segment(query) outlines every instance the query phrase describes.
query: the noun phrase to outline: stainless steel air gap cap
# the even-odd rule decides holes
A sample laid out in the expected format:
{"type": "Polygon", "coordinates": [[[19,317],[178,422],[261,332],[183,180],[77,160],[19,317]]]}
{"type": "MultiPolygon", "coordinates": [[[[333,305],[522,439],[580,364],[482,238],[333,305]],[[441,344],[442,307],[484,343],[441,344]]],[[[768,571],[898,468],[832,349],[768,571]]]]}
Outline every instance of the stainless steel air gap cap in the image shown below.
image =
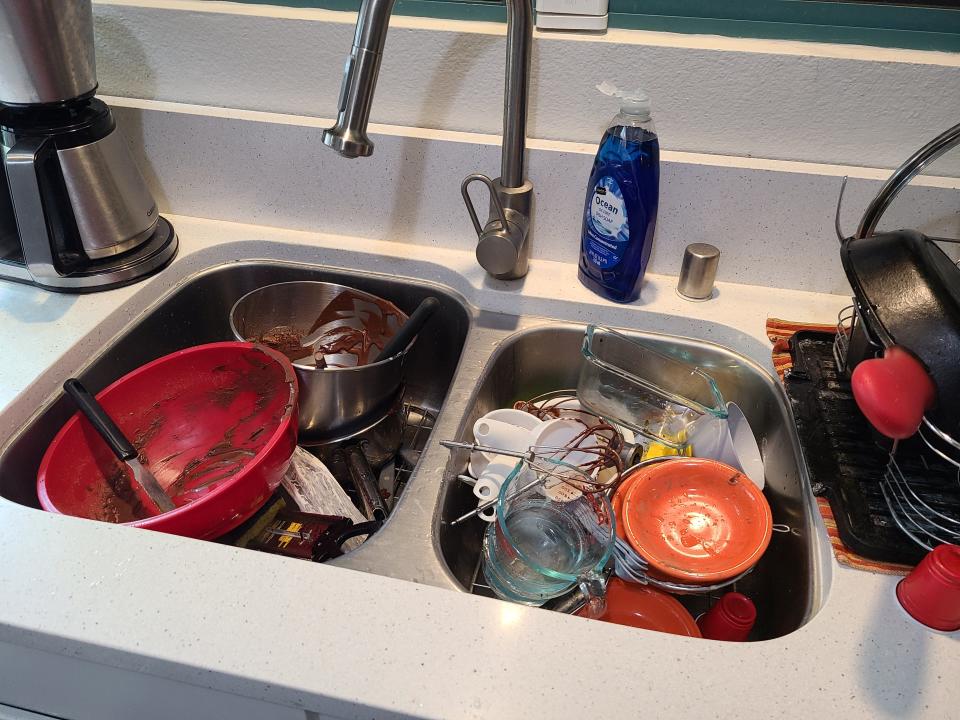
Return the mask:
{"type": "Polygon", "coordinates": [[[688,245],[685,249],[676,292],[685,299],[693,301],[702,301],[709,300],[712,295],[720,254],[719,249],[712,245],[704,243],[694,243],[688,245]]]}

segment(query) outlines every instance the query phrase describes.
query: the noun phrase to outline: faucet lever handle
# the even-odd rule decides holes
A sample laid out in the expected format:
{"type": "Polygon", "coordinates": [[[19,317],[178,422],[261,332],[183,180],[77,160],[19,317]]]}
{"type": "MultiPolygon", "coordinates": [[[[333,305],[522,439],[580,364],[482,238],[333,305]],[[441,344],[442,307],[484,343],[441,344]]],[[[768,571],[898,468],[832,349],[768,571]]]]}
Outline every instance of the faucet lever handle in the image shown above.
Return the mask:
{"type": "Polygon", "coordinates": [[[532,186],[528,181],[516,188],[504,188],[499,179],[493,180],[483,174],[475,173],[466,177],[461,185],[461,192],[478,238],[476,256],[481,266],[497,279],[517,279],[526,275],[529,252],[528,236],[532,197],[532,186]],[[487,186],[490,196],[490,204],[486,224],[482,226],[468,191],[469,185],[476,181],[487,186]]]}
{"type": "Polygon", "coordinates": [[[471,220],[479,239],[483,237],[484,229],[481,225],[473,203],[468,191],[468,187],[471,182],[478,181],[486,185],[489,191],[492,203],[495,209],[503,231],[508,231],[508,224],[503,206],[496,188],[492,179],[482,173],[473,173],[465,178],[461,185],[461,193],[471,220]]]}

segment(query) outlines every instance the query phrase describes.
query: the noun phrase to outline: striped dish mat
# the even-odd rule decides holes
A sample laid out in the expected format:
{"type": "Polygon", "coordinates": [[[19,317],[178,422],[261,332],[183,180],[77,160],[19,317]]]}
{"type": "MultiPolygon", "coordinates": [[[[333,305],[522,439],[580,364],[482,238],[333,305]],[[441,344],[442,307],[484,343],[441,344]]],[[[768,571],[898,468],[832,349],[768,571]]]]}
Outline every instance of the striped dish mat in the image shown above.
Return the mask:
{"type": "Polygon", "coordinates": [[[798,331],[809,331],[836,334],[837,330],[836,324],[821,324],[792,322],[775,318],[768,318],[766,324],[766,330],[768,337],[773,344],[772,356],[775,369],[782,382],[786,371],[792,367],[792,360],[789,349],[790,338],[798,331]]]}
{"type": "MultiPolygon", "coordinates": [[[[907,575],[911,570],[912,566],[877,561],[868,559],[856,554],[846,547],[840,538],[833,512],[826,497],[816,497],[817,506],[825,524],[835,557],[840,564],[853,568],[888,575],[907,575]]],[[[772,357],[775,369],[782,382],[785,373],[793,366],[789,350],[789,339],[798,331],[810,331],[826,333],[836,333],[836,324],[798,323],[770,317],[765,325],[768,337],[773,344],[772,357]]]]}

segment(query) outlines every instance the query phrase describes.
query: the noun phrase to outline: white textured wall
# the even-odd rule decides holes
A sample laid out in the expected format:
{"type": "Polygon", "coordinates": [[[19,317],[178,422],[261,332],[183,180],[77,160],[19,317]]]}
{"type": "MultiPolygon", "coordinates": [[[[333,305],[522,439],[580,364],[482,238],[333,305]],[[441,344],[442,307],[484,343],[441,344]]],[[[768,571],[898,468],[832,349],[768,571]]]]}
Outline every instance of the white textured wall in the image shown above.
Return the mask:
{"type": "MultiPolygon", "coordinates": [[[[470,172],[496,173],[500,152],[495,137],[433,131],[405,133],[395,128],[372,127],[377,152],[364,160],[347,160],[324,148],[319,139],[326,120],[231,110],[211,112],[207,108],[106,98],[113,106],[119,127],[125,134],[163,212],[468,250],[477,242],[459,193],[460,181],[470,172]]],[[[834,206],[844,168],[763,160],[742,160],[668,152],[662,159],[661,204],[650,270],[657,273],[677,275],[684,245],[704,240],[722,249],[718,279],[749,284],[827,292],[848,293],[833,229],[834,206]]],[[[532,258],[577,262],[585,188],[594,152],[593,145],[536,140],[528,152],[529,174],[536,192],[532,258]]],[[[910,188],[886,217],[886,227],[919,227],[930,233],[960,237],[960,217],[957,213],[960,181],[928,179],[926,186],[910,188]]],[[[854,170],[845,204],[844,227],[851,233],[866,203],[876,193],[885,172],[854,170]]],[[[479,188],[474,189],[480,206],[484,201],[479,188]]]]}
{"type": "MultiPolygon", "coordinates": [[[[530,137],[595,143],[614,107],[592,88],[601,79],[644,86],[651,94],[663,145],[672,150],[891,168],[940,131],[960,121],[960,54],[791,42],[747,40],[615,30],[604,36],[540,33],[534,42],[530,137]]],[[[102,92],[114,95],[326,117],[334,115],[343,62],[352,37],[354,17],[345,13],[187,0],[99,0],[96,4],[97,60],[102,92]]],[[[391,27],[373,111],[374,122],[499,134],[502,117],[503,25],[395,17],[391,27]]],[[[960,175],[960,158],[954,159],[952,172],[960,175]]],[[[937,173],[947,174],[945,161],[937,173]]]]}

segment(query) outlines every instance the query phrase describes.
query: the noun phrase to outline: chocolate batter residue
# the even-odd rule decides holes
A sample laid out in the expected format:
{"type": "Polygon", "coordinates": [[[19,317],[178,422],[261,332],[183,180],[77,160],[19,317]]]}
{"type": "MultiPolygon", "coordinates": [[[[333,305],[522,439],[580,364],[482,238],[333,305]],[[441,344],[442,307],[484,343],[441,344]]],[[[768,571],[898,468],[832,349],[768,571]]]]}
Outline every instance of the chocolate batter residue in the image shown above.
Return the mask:
{"type": "Polygon", "coordinates": [[[151,515],[143,505],[131,485],[131,479],[126,466],[118,461],[112,465],[106,476],[106,484],[101,487],[101,496],[99,506],[100,514],[96,519],[114,523],[124,523],[144,519],[151,515]]]}
{"type": "MultiPolygon", "coordinates": [[[[273,360],[259,353],[245,355],[246,366],[238,369],[216,368],[228,374],[221,377],[222,385],[198,394],[193,411],[199,412],[204,403],[214,403],[227,409],[240,394],[253,392],[254,396],[252,407],[225,429],[220,440],[200,456],[190,460],[166,490],[178,507],[198,499],[210,491],[219,483],[239,473],[260,449],[258,442],[266,428],[275,426],[290,408],[289,403],[282,404],[268,417],[263,417],[263,411],[278,393],[290,394],[291,377],[282,387],[277,386],[277,373],[282,372],[273,360]],[[251,431],[249,422],[254,419],[262,420],[263,425],[251,431]],[[242,426],[244,437],[234,438],[242,426]]],[[[126,523],[148,518],[155,514],[144,506],[132,484],[133,480],[126,465],[111,457],[103,467],[104,482],[89,486],[88,491],[95,494],[92,518],[113,523],[126,523]]],[[[150,466],[143,449],[163,428],[164,414],[159,414],[149,419],[147,426],[132,435],[131,441],[138,450],[142,464],[150,466]]],[[[185,450],[177,450],[168,454],[156,464],[161,467],[183,454],[185,450]]],[[[153,408],[158,409],[164,403],[175,399],[170,397],[154,403],[153,408]]],[[[189,401],[185,408],[190,409],[195,404],[189,401]]],[[[180,441],[179,435],[173,434],[172,439],[180,441]]]]}
{"type": "Polygon", "coordinates": [[[292,361],[308,362],[310,357],[318,368],[354,367],[375,361],[374,348],[381,350],[406,319],[406,315],[391,303],[385,300],[359,294],[353,291],[343,291],[330,302],[305,332],[291,326],[278,325],[255,337],[247,338],[249,342],[259,342],[284,354],[292,361]],[[302,346],[302,338],[313,335],[319,329],[326,330],[312,348],[302,346]],[[345,355],[354,357],[355,361],[343,358],[345,355]]]}
{"type": "Polygon", "coordinates": [[[164,420],[162,415],[157,414],[146,428],[137,432],[135,436],[131,442],[139,452],[139,459],[145,466],[149,463],[148,459],[143,453],[143,448],[155,437],[162,427],[164,420]]]}
{"type": "Polygon", "coordinates": [[[261,335],[255,338],[248,338],[249,341],[258,342],[278,351],[292,361],[296,361],[312,355],[312,349],[302,346],[301,339],[307,335],[290,326],[280,325],[271,328],[261,335]]]}

